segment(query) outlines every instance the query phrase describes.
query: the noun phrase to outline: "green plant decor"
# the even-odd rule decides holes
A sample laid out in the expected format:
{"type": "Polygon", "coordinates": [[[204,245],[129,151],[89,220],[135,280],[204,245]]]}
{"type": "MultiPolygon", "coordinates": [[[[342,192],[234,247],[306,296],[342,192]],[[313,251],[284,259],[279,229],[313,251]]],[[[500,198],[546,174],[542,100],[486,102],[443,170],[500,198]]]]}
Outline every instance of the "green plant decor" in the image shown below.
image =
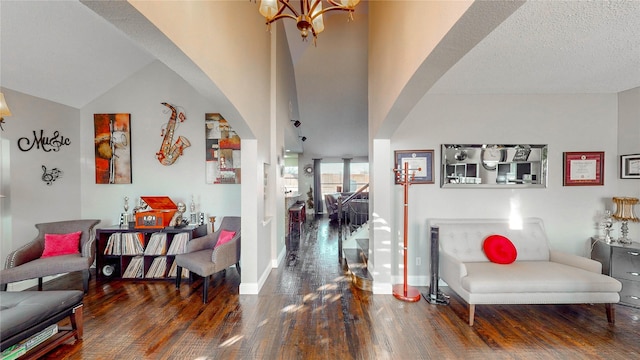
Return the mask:
{"type": "Polygon", "coordinates": [[[314,208],[313,195],[313,191],[311,187],[307,193],[308,198],[307,201],[307,206],[309,209],[313,209],[314,208]]]}

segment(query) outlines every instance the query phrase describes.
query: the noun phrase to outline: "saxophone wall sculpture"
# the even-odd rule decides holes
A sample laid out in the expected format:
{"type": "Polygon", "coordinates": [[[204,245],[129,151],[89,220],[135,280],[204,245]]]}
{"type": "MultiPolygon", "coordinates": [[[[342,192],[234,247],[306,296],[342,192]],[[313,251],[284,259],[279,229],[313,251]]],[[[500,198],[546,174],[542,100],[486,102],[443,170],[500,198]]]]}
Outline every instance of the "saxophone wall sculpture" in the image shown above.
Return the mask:
{"type": "Polygon", "coordinates": [[[178,116],[181,122],[187,119],[183,112],[178,113],[175,107],[163,101],[162,105],[168,107],[172,112],[170,119],[165,128],[163,128],[161,136],[164,136],[160,150],[155,154],[160,163],[165,166],[172,165],[183,152],[183,150],[191,145],[188,139],[183,136],[179,136],[175,143],[172,145],[174,133],[176,126],[178,116]]]}

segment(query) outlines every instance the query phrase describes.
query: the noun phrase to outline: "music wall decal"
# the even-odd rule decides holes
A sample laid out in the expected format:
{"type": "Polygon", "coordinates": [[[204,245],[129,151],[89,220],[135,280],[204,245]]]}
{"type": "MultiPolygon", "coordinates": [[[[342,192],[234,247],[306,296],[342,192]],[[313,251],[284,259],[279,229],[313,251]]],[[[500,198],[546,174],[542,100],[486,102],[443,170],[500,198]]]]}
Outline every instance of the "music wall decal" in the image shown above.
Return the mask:
{"type": "Polygon", "coordinates": [[[42,165],[43,174],[41,178],[46,184],[50,186],[58,179],[63,175],[63,171],[57,168],[52,168],[51,170],[47,170],[46,166],[42,165]]]}

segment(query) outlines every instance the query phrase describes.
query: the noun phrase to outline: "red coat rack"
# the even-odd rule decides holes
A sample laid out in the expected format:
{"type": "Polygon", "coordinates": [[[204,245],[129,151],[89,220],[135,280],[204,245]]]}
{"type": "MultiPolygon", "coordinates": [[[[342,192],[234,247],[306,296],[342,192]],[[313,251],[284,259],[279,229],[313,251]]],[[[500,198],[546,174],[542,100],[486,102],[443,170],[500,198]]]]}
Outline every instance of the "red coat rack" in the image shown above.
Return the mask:
{"type": "Polygon", "coordinates": [[[407,258],[408,238],[407,234],[408,228],[408,189],[415,177],[415,171],[421,171],[421,169],[409,169],[408,162],[404,164],[404,169],[394,169],[397,178],[401,183],[404,188],[404,224],[403,259],[403,276],[404,280],[403,284],[399,284],[393,285],[393,296],[400,300],[411,302],[416,302],[420,300],[421,294],[416,288],[412,287],[407,284],[407,258]]]}

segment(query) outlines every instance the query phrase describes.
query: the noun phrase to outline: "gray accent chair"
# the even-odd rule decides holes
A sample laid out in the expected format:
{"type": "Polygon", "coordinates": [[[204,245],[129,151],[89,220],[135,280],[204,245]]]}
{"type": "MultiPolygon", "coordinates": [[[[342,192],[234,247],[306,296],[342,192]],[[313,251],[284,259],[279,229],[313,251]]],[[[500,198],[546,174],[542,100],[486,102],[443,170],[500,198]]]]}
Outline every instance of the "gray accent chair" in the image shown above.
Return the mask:
{"type": "Polygon", "coordinates": [[[176,255],[175,260],[177,265],[176,290],[180,288],[182,269],[184,268],[190,271],[189,277],[192,281],[192,274],[195,273],[203,278],[203,304],[207,302],[209,284],[212,275],[218,272],[227,270],[226,269],[234,264],[239,274],[241,270],[239,266],[241,245],[241,217],[228,216],[223,218],[219,228],[214,232],[205,236],[193,239],[187,243],[187,248],[186,253],[176,255]],[[235,234],[231,241],[216,247],[215,246],[222,230],[233,231],[235,234]]]}
{"type": "Polygon", "coordinates": [[[38,290],[42,290],[42,277],[78,271],[83,271],[83,290],[87,293],[90,276],[89,269],[94,262],[96,249],[93,228],[101,221],[94,219],[85,220],[75,220],[41,223],[35,225],[39,232],[36,238],[8,255],[5,264],[5,268],[0,271],[0,286],[3,291],[7,289],[7,284],[20,281],[38,278],[38,290]],[[73,254],[41,258],[44,248],[44,240],[45,234],[64,234],[81,231],[79,254],[73,254]]]}

